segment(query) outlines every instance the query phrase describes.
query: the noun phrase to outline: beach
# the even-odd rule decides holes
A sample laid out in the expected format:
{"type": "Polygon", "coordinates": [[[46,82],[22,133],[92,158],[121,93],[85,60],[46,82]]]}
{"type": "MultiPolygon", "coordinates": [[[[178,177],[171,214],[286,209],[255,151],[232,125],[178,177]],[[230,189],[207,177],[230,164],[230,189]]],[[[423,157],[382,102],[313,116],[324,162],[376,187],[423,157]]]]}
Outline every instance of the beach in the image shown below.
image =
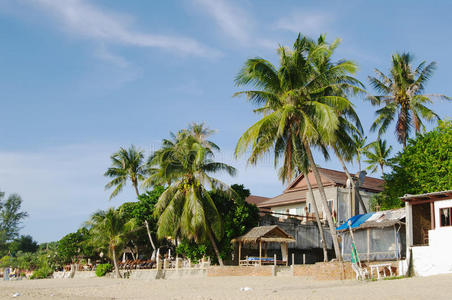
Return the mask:
{"type": "Polygon", "coordinates": [[[158,280],[136,280],[103,278],[81,279],[54,279],[7,281],[0,281],[0,299],[12,299],[14,294],[18,293],[17,299],[428,299],[450,299],[450,289],[452,282],[452,274],[427,277],[421,277],[391,280],[371,281],[362,282],[353,280],[343,281],[317,281],[294,277],[212,277],[188,279],[158,280]]]}

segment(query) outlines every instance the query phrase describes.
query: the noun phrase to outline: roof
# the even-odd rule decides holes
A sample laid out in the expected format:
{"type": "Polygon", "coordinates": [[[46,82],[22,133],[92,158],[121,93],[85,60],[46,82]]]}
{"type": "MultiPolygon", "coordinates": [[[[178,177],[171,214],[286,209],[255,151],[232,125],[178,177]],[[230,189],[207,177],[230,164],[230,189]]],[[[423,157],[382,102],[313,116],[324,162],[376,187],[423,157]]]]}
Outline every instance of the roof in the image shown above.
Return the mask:
{"type": "MultiPolygon", "coordinates": [[[[306,202],[307,194],[308,189],[304,174],[300,174],[296,179],[289,184],[282,194],[256,204],[260,208],[271,207],[292,204],[306,202]]],[[[321,181],[324,187],[329,186],[338,186],[345,187],[348,179],[346,173],[339,171],[323,168],[318,168],[321,177],[321,181]]],[[[381,192],[383,189],[384,180],[366,176],[363,183],[360,185],[360,189],[372,192],[381,192]]],[[[318,188],[317,182],[312,171],[308,175],[308,177],[313,189],[318,188]]]]}
{"type": "Polygon", "coordinates": [[[256,205],[262,202],[269,200],[271,198],[259,196],[253,195],[249,195],[251,196],[246,197],[245,201],[250,204],[252,204],[256,205]]]}
{"type": "MultiPolygon", "coordinates": [[[[322,184],[325,186],[332,185],[337,186],[341,186],[345,187],[347,183],[347,176],[345,172],[330,169],[322,168],[318,167],[319,172],[321,177],[322,184]]],[[[366,176],[363,183],[359,185],[361,189],[367,190],[375,192],[379,192],[383,191],[384,180],[372,177],[366,176]]],[[[304,174],[300,174],[287,188],[286,191],[296,189],[308,189],[304,179],[304,174]]],[[[308,175],[313,188],[318,188],[314,175],[311,171],[308,175]]]]}
{"type": "Polygon", "coordinates": [[[345,231],[350,229],[348,223],[351,222],[350,226],[353,230],[369,228],[380,228],[392,226],[396,224],[400,224],[401,220],[405,218],[406,214],[405,208],[396,209],[376,212],[367,213],[354,216],[349,219],[343,224],[336,229],[339,231],[345,231]]]}
{"type": "Polygon", "coordinates": [[[305,202],[306,200],[307,191],[297,191],[293,192],[287,192],[273,198],[267,200],[256,205],[260,208],[272,207],[278,205],[283,205],[297,203],[301,202],[305,202]]]}
{"type": "Polygon", "coordinates": [[[243,235],[232,240],[231,242],[233,242],[256,243],[260,241],[267,242],[277,242],[281,243],[296,242],[294,238],[288,234],[277,225],[270,226],[261,226],[252,228],[249,232],[243,235]]]}
{"type": "Polygon", "coordinates": [[[411,202],[430,201],[443,200],[448,199],[452,199],[452,190],[445,190],[447,191],[443,191],[428,193],[415,195],[411,195],[407,194],[402,197],[400,197],[400,199],[406,202],[411,202]]]}

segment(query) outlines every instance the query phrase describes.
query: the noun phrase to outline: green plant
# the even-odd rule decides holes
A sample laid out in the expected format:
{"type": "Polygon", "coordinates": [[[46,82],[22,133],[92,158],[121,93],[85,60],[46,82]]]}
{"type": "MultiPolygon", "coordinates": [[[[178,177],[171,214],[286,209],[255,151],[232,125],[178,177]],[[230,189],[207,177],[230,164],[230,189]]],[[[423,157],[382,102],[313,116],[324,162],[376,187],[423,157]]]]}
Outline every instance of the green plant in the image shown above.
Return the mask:
{"type": "Polygon", "coordinates": [[[104,263],[106,264],[98,264],[96,267],[96,272],[95,270],[96,276],[101,277],[105,276],[105,274],[112,271],[112,265],[108,263],[104,263]]]}
{"type": "Polygon", "coordinates": [[[38,269],[34,271],[30,278],[31,279],[43,279],[47,278],[53,274],[53,269],[48,266],[43,266],[38,269]]]}

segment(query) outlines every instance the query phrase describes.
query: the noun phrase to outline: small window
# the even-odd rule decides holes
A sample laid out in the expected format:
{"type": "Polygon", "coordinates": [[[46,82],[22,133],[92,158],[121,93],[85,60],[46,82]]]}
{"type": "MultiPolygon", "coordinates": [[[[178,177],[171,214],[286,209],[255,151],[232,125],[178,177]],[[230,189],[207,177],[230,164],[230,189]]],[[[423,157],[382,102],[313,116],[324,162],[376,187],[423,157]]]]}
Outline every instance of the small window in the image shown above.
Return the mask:
{"type": "Polygon", "coordinates": [[[330,211],[331,214],[333,211],[333,200],[328,200],[328,207],[330,211]]]}
{"type": "Polygon", "coordinates": [[[308,213],[311,213],[311,203],[308,203],[308,213]]]}
{"type": "Polygon", "coordinates": [[[452,226],[451,218],[452,208],[441,208],[440,211],[440,225],[441,227],[446,226],[452,226]]]}

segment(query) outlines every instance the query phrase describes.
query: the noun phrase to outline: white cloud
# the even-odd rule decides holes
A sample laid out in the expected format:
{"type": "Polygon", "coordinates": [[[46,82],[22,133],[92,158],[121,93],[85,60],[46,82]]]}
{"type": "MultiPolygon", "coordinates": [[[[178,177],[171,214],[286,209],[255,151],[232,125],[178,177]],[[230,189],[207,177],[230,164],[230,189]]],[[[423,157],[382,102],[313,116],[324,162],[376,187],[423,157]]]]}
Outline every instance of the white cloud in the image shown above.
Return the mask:
{"type": "Polygon", "coordinates": [[[173,51],[180,53],[206,57],[210,57],[219,55],[218,51],[208,48],[194,39],[182,36],[170,36],[139,32],[130,27],[131,19],[129,15],[115,13],[88,3],[82,0],[34,0],[31,2],[51,15],[63,25],[64,30],[72,34],[99,42],[141,47],[151,47],[160,48],[173,51]]]}
{"type": "Polygon", "coordinates": [[[297,33],[301,33],[304,35],[317,35],[326,32],[331,24],[333,18],[330,14],[324,13],[312,13],[306,12],[296,11],[285,17],[279,19],[275,24],[275,28],[283,30],[291,31],[297,33]]]}

